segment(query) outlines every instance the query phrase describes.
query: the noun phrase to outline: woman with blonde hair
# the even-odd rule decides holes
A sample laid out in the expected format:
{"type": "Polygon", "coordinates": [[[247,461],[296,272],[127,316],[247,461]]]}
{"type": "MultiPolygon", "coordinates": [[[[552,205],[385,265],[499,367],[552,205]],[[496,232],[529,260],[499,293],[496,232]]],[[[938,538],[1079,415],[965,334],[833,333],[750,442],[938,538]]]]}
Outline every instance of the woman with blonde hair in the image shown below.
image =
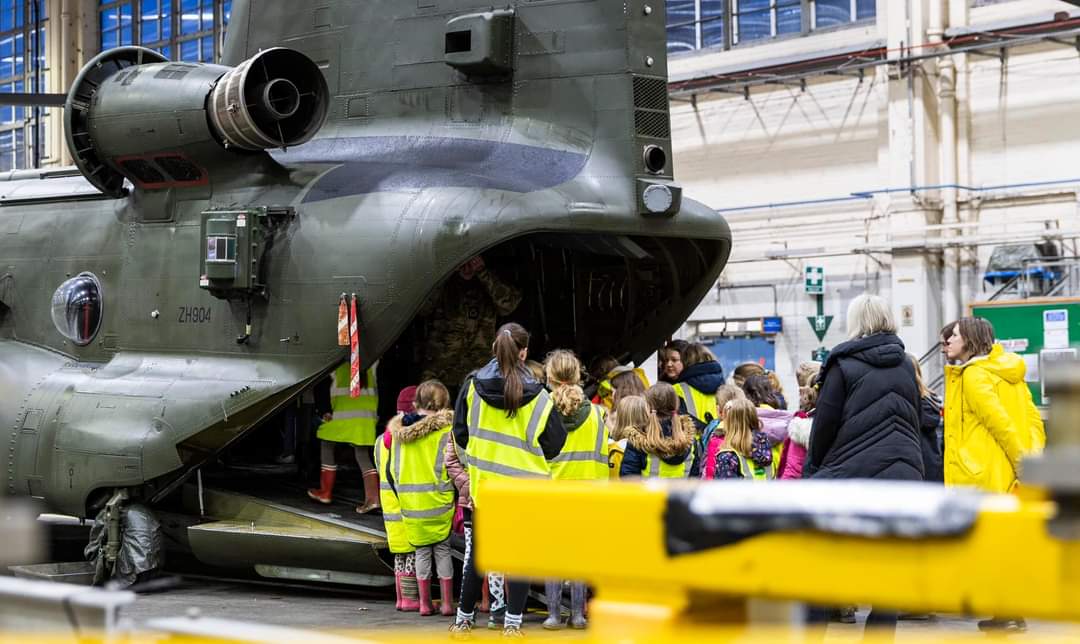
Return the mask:
{"type": "MultiPolygon", "coordinates": [[[[592,404],[586,397],[581,387],[581,363],[572,351],[556,350],[548,355],[544,365],[546,380],[555,409],[567,433],[566,441],[560,454],[551,461],[552,478],[559,480],[582,480],[601,481],[609,478],[608,451],[608,432],[604,422],[602,406],[592,404]]],[[[562,628],[561,612],[562,580],[548,580],[545,585],[549,615],[542,625],[547,631],[562,628]]],[[[581,582],[571,582],[571,611],[569,626],[575,629],[584,629],[588,625],[585,618],[586,586],[581,582]]]]}
{"type": "Polygon", "coordinates": [[[899,480],[923,480],[924,470],[919,439],[919,411],[921,404],[913,367],[909,360],[903,343],[896,334],[896,324],[888,304],[879,296],[864,294],[852,300],[847,315],[850,340],[833,348],[818,377],[820,386],[804,474],[814,478],[869,478],[899,480]]]}
{"type": "Polygon", "coordinates": [[[687,478],[690,474],[694,459],[694,437],[692,429],[688,430],[683,420],[672,420],[666,433],[656,414],[650,407],[644,396],[628,396],[620,399],[617,408],[617,424],[614,432],[617,437],[625,437],[627,441],[626,452],[620,467],[620,477],[671,478],[687,478]]]}
{"type": "MultiPolygon", "coordinates": [[[[819,375],[820,386],[803,477],[824,479],[854,479],[923,480],[924,468],[920,443],[920,398],[913,367],[907,356],[904,345],[896,333],[896,324],[889,306],[881,297],[865,294],[854,299],[848,308],[847,323],[850,339],[832,350],[819,375]]],[[[872,610],[867,620],[867,626],[895,630],[897,613],[872,610]]],[[[820,618],[812,614],[807,621],[820,618]]]]}

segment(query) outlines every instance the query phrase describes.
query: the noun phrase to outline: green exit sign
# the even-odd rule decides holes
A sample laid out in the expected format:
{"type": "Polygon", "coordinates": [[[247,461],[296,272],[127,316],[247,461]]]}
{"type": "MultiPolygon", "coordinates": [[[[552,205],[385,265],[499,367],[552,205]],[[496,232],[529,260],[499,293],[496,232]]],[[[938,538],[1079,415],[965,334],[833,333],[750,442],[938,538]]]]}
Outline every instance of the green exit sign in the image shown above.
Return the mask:
{"type": "Polygon", "coordinates": [[[825,280],[823,267],[806,266],[805,271],[805,289],[807,294],[816,295],[822,295],[825,291],[825,280]]]}

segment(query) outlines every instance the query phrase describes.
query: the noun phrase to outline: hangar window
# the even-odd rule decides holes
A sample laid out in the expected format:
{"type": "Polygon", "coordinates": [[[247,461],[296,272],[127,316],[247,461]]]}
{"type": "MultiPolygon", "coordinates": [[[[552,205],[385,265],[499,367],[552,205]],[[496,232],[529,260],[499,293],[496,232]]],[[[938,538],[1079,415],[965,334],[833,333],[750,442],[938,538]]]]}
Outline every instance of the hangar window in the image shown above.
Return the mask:
{"type": "MultiPolygon", "coordinates": [[[[45,54],[45,35],[48,23],[44,0],[0,0],[0,93],[44,92],[48,76],[45,54]]],[[[43,107],[0,105],[0,171],[36,167],[45,159],[45,120],[50,110],[43,107]]]]}
{"type": "Polygon", "coordinates": [[[793,35],[805,35],[814,30],[845,25],[876,18],[876,0],[668,0],[667,8],[668,53],[675,53],[710,48],[726,49],[740,44],[793,35]]]}
{"type": "Polygon", "coordinates": [[[53,295],[51,311],[54,324],[59,333],[78,346],[85,346],[93,340],[99,329],[102,317],[102,301],[100,284],[96,276],[90,273],[82,273],[60,285],[53,295]]]}
{"type": "Polygon", "coordinates": [[[102,50],[120,46],[138,44],[158,51],[169,59],[193,62],[215,62],[220,60],[226,27],[231,14],[231,0],[99,0],[100,29],[102,50]]]}

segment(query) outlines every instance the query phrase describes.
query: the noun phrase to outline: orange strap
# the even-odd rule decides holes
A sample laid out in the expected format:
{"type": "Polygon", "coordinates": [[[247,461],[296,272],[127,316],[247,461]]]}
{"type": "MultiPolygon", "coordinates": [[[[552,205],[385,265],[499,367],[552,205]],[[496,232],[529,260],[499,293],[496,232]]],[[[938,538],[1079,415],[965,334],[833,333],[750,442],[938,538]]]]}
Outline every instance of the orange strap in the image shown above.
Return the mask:
{"type": "Polygon", "coordinates": [[[343,347],[350,346],[349,331],[349,314],[346,300],[346,296],[343,292],[339,300],[338,323],[338,345],[343,347]]]}
{"type": "Polygon", "coordinates": [[[351,297],[349,335],[351,355],[350,388],[350,397],[355,398],[360,397],[361,386],[360,383],[360,360],[358,346],[357,299],[355,292],[351,297]]]}

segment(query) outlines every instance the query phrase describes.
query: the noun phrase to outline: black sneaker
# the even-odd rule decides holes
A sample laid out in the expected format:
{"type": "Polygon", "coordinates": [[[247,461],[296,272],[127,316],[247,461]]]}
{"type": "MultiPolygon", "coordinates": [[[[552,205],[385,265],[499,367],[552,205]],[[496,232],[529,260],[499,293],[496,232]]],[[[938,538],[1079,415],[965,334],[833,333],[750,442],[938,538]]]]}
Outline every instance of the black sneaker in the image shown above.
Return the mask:
{"type": "Polygon", "coordinates": [[[474,626],[474,622],[466,620],[467,621],[457,621],[449,627],[450,637],[455,640],[466,640],[471,639],[474,626]]]}
{"type": "Polygon", "coordinates": [[[519,639],[524,637],[522,632],[520,626],[509,625],[504,627],[502,635],[503,638],[512,638],[519,639]]]}
{"type": "Polygon", "coordinates": [[[978,629],[983,632],[992,632],[1012,634],[1023,633],[1027,631],[1026,621],[1021,618],[994,618],[978,621],[978,629]]]}

